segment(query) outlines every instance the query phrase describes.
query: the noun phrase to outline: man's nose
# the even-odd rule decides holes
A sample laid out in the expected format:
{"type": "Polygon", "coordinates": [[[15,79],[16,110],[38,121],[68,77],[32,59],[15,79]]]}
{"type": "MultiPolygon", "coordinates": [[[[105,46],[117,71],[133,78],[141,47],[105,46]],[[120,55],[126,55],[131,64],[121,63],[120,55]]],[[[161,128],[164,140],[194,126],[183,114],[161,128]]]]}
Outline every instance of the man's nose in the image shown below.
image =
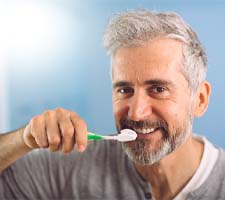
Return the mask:
{"type": "Polygon", "coordinates": [[[129,119],[131,119],[135,121],[146,120],[152,113],[152,109],[151,98],[146,94],[147,93],[143,91],[139,91],[133,94],[132,98],[130,98],[128,114],[129,119]]]}

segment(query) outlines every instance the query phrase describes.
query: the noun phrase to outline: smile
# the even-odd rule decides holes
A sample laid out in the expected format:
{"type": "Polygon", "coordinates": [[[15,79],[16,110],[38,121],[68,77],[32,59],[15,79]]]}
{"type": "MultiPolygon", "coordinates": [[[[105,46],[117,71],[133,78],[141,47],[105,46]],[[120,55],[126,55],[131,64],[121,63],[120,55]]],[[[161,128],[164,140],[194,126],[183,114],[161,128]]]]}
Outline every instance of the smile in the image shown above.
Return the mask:
{"type": "Polygon", "coordinates": [[[156,130],[158,128],[141,128],[143,129],[137,128],[133,128],[134,131],[138,134],[150,134],[156,130]]]}

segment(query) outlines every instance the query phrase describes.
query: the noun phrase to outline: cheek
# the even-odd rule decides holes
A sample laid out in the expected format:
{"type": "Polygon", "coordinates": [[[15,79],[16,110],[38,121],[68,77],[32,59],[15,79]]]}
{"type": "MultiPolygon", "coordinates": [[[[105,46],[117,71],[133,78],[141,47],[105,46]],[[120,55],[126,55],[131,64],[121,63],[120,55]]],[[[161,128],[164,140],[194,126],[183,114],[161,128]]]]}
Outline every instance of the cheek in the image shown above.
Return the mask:
{"type": "Polygon", "coordinates": [[[127,116],[128,109],[125,103],[120,101],[113,101],[113,111],[115,120],[118,125],[119,120],[123,117],[127,116]]]}
{"type": "Polygon", "coordinates": [[[165,107],[165,110],[163,112],[164,118],[167,122],[169,127],[169,130],[173,132],[174,129],[179,129],[183,127],[186,123],[188,117],[189,107],[187,104],[179,104],[179,107],[176,103],[176,105],[172,105],[165,107]]]}
{"type": "Polygon", "coordinates": [[[162,118],[168,123],[168,125],[176,126],[176,123],[178,123],[184,120],[184,119],[187,115],[187,105],[182,104],[178,106],[178,104],[177,103],[173,103],[169,102],[162,105],[157,108],[160,109],[160,112],[157,113],[160,113],[162,118]]]}

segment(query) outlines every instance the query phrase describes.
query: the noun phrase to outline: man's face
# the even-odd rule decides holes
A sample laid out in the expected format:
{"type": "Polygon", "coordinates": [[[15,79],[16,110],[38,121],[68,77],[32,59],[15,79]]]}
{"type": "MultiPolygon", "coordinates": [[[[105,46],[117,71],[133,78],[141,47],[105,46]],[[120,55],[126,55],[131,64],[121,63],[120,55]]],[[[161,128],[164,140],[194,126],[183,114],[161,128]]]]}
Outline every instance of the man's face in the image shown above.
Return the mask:
{"type": "Polygon", "coordinates": [[[181,145],[186,139],[191,132],[192,124],[191,99],[191,92],[186,79],[182,72],[183,59],[182,50],[182,43],[171,39],[162,38],[151,41],[140,47],[124,48],[118,50],[112,61],[113,100],[114,115],[118,130],[129,128],[135,130],[138,135],[135,141],[124,143],[124,147],[130,158],[135,162],[141,164],[153,164],[181,145]]]}

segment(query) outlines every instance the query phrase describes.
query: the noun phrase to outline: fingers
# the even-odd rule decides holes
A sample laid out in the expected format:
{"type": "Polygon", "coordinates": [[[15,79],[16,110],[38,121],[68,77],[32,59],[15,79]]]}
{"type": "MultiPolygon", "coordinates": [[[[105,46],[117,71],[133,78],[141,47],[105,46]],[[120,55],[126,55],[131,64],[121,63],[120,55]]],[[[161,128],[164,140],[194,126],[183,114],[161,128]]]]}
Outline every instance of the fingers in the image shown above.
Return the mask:
{"type": "Polygon", "coordinates": [[[63,113],[66,111],[62,110],[58,110],[57,114],[57,118],[59,123],[59,127],[61,135],[62,142],[61,140],[62,147],[62,151],[65,153],[68,153],[72,151],[74,147],[75,143],[75,128],[74,128],[72,123],[70,119],[70,112],[63,113]]]}
{"type": "Polygon", "coordinates": [[[77,142],[77,147],[78,151],[83,152],[85,149],[87,145],[87,134],[88,134],[87,130],[87,126],[85,122],[74,113],[73,114],[72,112],[70,117],[76,132],[75,136],[76,144],[77,142]]]}
{"type": "Polygon", "coordinates": [[[61,135],[60,130],[57,123],[57,119],[54,111],[46,111],[43,115],[45,123],[45,129],[47,137],[48,144],[48,148],[53,152],[58,150],[60,146],[61,140],[61,135]]]}
{"type": "Polygon", "coordinates": [[[27,145],[31,148],[49,148],[52,152],[60,150],[65,153],[71,152],[74,148],[75,144],[77,144],[77,148],[80,152],[84,151],[87,145],[87,127],[85,121],[82,119],[74,112],[60,108],[56,109],[47,111],[40,115],[33,117],[30,122],[25,129],[24,134],[24,140],[27,145]]]}
{"type": "Polygon", "coordinates": [[[32,148],[37,148],[39,147],[35,140],[35,138],[29,133],[31,133],[30,128],[31,130],[30,125],[29,123],[25,128],[23,134],[23,138],[24,142],[29,148],[34,149],[32,148]]]}
{"type": "Polygon", "coordinates": [[[48,147],[48,143],[47,136],[45,130],[45,126],[43,117],[40,115],[35,116],[31,121],[30,124],[30,130],[31,134],[35,140],[36,143],[39,147],[44,148],[48,147]]]}

